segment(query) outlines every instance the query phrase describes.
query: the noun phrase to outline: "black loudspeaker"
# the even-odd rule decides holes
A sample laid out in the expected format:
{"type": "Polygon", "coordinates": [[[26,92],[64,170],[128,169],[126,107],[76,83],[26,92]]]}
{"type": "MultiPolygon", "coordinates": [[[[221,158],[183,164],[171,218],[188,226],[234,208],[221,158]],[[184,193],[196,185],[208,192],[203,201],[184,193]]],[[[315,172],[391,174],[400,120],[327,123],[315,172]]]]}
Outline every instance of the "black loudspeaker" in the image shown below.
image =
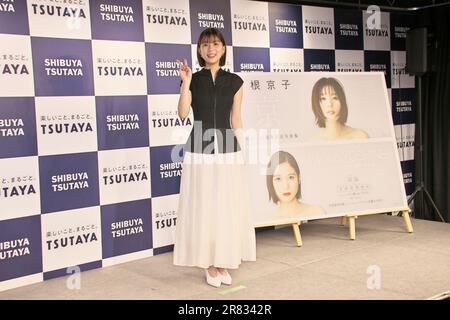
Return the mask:
{"type": "Polygon", "coordinates": [[[411,75],[416,75],[420,76],[424,74],[428,71],[427,56],[427,28],[417,28],[415,29],[411,29],[407,32],[406,43],[406,72],[411,75]]]}

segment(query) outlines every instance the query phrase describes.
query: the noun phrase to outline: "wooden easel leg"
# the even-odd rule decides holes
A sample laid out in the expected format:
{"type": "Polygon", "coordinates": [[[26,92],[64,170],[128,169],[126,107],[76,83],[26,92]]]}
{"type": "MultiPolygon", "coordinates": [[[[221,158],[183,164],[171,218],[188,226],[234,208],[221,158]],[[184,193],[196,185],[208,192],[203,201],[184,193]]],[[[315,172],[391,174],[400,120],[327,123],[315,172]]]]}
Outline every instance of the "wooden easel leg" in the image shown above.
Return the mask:
{"type": "Polygon", "coordinates": [[[295,236],[297,242],[297,246],[302,246],[302,240],[299,227],[300,225],[300,223],[293,223],[292,225],[295,236]]]}
{"type": "Polygon", "coordinates": [[[348,217],[349,225],[349,232],[350,238],[351,240],[355,240],[356,238],[355,225],[355,221],[356,217],[352,216],[350,217],[348,217]]]}
{"type": "Polygon", "coordinates": [[[413,229],[409,213],[409,211],[406,211],[406,210],[402,212],[402,216],[403,216],[407,232],[410,233],[414,232],[413,231],[413,229]]]}
{"type": "Polygon", "coordinates": [[[346,216],[342,216],[341,219],[341,225],[345,226],[347,223],[347,217],[346,216]]]}

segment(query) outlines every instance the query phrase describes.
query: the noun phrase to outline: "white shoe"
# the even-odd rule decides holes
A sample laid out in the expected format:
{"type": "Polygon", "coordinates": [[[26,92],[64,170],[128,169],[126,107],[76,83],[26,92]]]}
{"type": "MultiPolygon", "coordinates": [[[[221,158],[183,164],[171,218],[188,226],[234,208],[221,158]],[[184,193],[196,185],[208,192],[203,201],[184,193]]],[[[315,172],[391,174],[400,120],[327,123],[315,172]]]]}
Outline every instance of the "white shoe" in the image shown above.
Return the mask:
{"type": "Polygon", "coordinates": [[[228,271],[225,270],[226,274],[226,275],[221,274],[220,271],[218,271],[219,275],[219,277],[222,283],[226,285],[230,285],[232,284],[232,280],[231,276],[228,272],[228,271]]]}
{"type": "Polygon", "coordinates": [[[216,276],[214,277],[210,275],[207,269],[205,270],[206,274],[206,280],[208,284],[214,287],[220,287],[221,283],[221,280],[220,273],[216,276]]]}

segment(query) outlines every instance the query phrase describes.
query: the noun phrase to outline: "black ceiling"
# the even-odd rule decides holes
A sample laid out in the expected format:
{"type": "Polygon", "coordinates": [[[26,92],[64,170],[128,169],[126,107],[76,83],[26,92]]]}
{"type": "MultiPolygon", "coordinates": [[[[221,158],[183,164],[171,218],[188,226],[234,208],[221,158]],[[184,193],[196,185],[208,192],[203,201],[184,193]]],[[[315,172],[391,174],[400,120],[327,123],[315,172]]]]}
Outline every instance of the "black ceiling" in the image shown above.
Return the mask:
{"type": "Polygon", "coordinates": [[[333,7],[349,7],[365,9],[370,5],[375,5],[379,6],[382,10],[413,10],[436,6],[445,5],[450,5],[450,0],[305,0],[307,1],[299,0],[258,0],[256,1],[272,2],[285,3],[322,6],[333,7]]]}

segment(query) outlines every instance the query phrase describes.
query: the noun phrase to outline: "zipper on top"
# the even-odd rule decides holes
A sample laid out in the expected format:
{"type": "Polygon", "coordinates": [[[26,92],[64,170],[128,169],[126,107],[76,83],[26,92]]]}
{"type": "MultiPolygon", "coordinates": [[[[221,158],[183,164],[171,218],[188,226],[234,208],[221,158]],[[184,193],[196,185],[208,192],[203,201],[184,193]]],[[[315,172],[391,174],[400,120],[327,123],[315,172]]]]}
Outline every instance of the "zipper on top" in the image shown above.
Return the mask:
{"type": "Polygon", "coordinates": [[[218,74],[219,76],[219,71],[217,71],[216,80],[215,82],[212,75],[212,70],[210,70],[211,79],[213,86],[214,103],[213,108],[214,126],[214,137],[213,135],[214,143],[214,153],[218,152],[218,150],[215,150],[217,144],[217,148],[219,147],[217,142],[216,131],[217,130],[216,125],[216,86],[215,84],[217,80],[218,74]]]}

